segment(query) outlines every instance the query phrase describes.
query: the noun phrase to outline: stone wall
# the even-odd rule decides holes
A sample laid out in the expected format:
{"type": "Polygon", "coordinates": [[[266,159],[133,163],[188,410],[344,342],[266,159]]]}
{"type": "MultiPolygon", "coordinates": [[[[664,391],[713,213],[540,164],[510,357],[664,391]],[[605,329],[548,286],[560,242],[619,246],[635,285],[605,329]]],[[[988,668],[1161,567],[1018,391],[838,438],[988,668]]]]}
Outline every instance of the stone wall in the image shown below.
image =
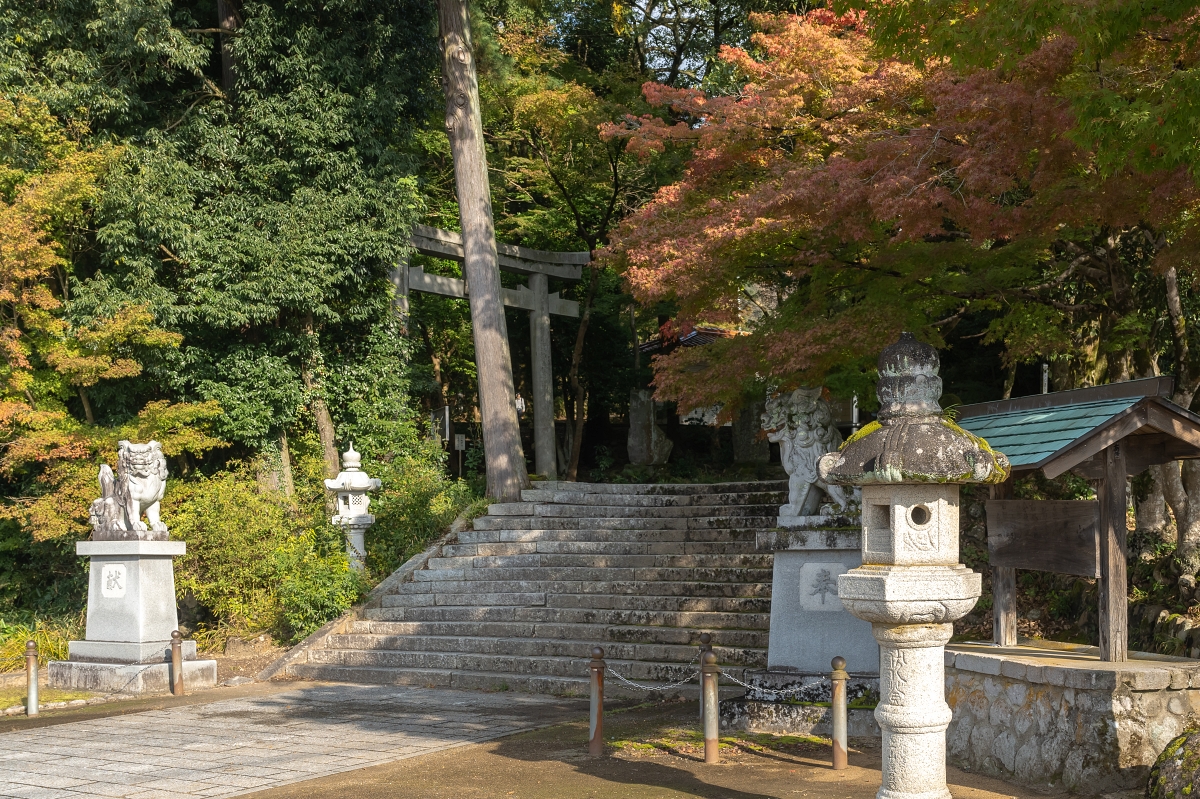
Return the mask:
{"type": "Polygon", "coordinates": [[[1056,649],[1025,647],[997,649],[987,645],[957,644],[946,648],[946,695],[954,717],[947,731],[947,752],[950,763],[978,772],[1032,786],[1054,786],[1089,794],[1144,787],[1150,766],[1171,739],[1200,718],[1200,662],[1135,653],[1127,663],[1100,663],[1093,647],[1054,645],[1056,649]]]}

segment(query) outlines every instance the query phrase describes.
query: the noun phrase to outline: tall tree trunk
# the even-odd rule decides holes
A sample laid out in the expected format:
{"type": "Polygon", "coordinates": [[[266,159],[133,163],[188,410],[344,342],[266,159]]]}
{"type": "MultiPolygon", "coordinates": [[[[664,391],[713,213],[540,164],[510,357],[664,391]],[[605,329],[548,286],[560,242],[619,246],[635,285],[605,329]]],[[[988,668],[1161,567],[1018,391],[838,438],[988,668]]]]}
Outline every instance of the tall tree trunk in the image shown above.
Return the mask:
{"type": "Polygon", "coordinates": [[[430,358],[434,379],[437,386],[439,396],[442,406],[448,405],[448,391],[444,381],[441,366],[441,360],[437,353],[426,325],[418,325],[421,333],[422,339],[430,354],[430,358]]]}
{"type": "Polygon", "coordinates": [[[472,49],[466,0],[437,0],[443,60],[444,87],[447,101],[445,123],[452,150],[464,251],[463,273],[468,287],[476,357],[488,495],[500,501],[519,501],[521,490],[529,486],[515,406],[515,390],[502,299],[475,65],[472,49]]]}
{"type": "Polygon", "coordinates": [[[1010,399],[1015,384],[1017,365],[1014,361],[1008,368],[1004,379],[1002,399],[1010,399]]]}
{"type": "Polygon", "coordinates": [[[569,375],[569,381],[575,397],[575,428],[566,480],[576,482],[583,439],[583,432],[586,415],[583,411],[584,405],[584,389],[579,377],[579,373],[587,330],[589,326],[591,313],[598,282],[599,271],[593,260],[589,265],[590,273],[589,285],[573,351],[569,375]]]}
{"type": "Polygon", "coordinates": [[[280,459],[282,488],[285,495],[291,498],[294,494],[294,483],[290,452],[286,430],[281,430],[278,439],[278,443],[280,459]]]}
{"type": "Polygon", "coordinates": [[[240,27],[242,21],[235,0],[217,0],[218,27],[224,32],[220,35],[220,43],[222,66],[222,86],[227,94],[233,92],[236,82],[236,61],[232,48],[232,39],[240,27]]]}
{"type": "MultiPolygon", "coordinates": [[[[1176,520],[1177,530],[1177,554],[1183,565],[1184,573],[1195,574],[1200,568],[1200,464],[1193,460],[1164,465],[1162,469],[1164,493],[1167,502],[1176,520]]],[[[1183,312],[1176,268],[1171,265],[1164,274],[1168,315],[1171,322],[1175,356],[1176,387],[1172,400],[1182,407],[1190,409],[1200,382],[1193,372],[1188,339],[1187,320],[1183,312]]]]}
{"type": "Polygon", "coordinates": [[[95,419],[93,411],[86,389],[80,385],[77,389],[84,411],[87,423],[91,424],[95,424],[95,419]]]}
{"type": "Polygon", "coordinates": [[[309,313],[305,316],[304,331],[308,340],[308,351],[301,359],[301,378],[310,396],[310,402],[322,446],[326,475],[330,478],[336,477],[340,470],[339,457],[337,449],[335,429],[317,377],[314,373],[319,356],[319,343],[312,315],[309,313]]]}

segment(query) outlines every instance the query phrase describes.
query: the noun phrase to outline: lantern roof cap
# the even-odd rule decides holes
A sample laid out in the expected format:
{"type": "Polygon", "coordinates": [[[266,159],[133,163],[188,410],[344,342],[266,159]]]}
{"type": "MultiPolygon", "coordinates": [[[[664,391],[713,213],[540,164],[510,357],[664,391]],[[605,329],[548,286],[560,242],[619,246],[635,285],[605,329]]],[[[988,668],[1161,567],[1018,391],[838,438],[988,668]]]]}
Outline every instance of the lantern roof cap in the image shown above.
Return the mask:
{"type": "Polygon", "coordinates": [[[1010,470],[1007,458],[990,447],[985,440],[961,428],[943,412],[938,401],[942,391],[939,357],[933,347],[920,341],[911,333],[904,332],[898,341],[884,349],[878,360],[879,377],[877,395],[881,406],[877,420],[865,426],[844,443],[840,451],[823,456],[819,463],[820,476],[827,484],[852,485],[912,483],[1001,483],[1008,477],[1010,470]]]}

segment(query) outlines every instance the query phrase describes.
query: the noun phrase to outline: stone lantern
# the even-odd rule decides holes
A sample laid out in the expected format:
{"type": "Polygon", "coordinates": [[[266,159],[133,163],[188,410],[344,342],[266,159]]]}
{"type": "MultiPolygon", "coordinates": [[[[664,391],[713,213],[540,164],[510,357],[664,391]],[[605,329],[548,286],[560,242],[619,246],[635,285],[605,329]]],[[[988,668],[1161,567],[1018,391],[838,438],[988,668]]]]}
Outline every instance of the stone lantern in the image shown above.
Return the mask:
{"type": "Polygon", "coordinates": [[[364,569],[365,551],[365,530],[375,522],[375,517],[368,512],[369,501],[368,491],[378,489],[382,482],[377,478],[371,478],[361,470],[361,454],[355,451],[352,443],[342,457],[343,470],[335,478],[324,480],[327,489],[337,493],[337,514],[332,517],[331,522],[344,528],[347,539],[347,554],[352,568],[364,569]]]}
{"type": "Polygon", "coordinates": [[[981,593],[981,576],[958,563],[959,484],[1004,482],[1010,472],[1007,458],[945,417],[938,402],[942,389],[937,352],[904,332],[899,341],[881,352],[877,394],[882,407],[877,419],[850,438],[840,451],[823,456],[819,463],[820,478],[829,484],[862,486],[862,565],[838,577],[838,598],[852,615],[870,622],[880,649],[880,702],[875,712],[883,737],[882,785],[878,799],[951,799],[946,783],[945,731],[952,717],[944,695],[944,646],[952,636],[953,622],[971,611],[981,593]]]}

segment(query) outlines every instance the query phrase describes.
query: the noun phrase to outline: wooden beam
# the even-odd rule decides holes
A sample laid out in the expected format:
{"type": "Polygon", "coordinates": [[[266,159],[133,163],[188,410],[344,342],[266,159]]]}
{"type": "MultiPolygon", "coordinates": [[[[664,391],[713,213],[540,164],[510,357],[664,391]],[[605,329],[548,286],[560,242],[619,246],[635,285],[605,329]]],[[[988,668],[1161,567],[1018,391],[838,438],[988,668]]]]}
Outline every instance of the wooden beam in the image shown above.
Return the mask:
{"type": "Polygon", "coordinates": [[[521,491],[529,486],[515,405],[515,391],[502,297],[477,81],[466,0],[437,0],[446,108],[445,124],[451,148],[461,223],[464,277],[471,288],[469,297],[479,392],[482,434],[486,463],[486,495],[500,502],[519,502],[521,491]]]}
{"type": "Polygon", "coordinates": [[[1170,397],[1173,389],[1173,377],[1163,376],[1108,384],[1086,388],[1028,396],[1006,400],[999,400],[962,406],[956,409],[959,419],[1003,413],[1039,410],[1077,404],[1133,397],[1170,397]]]}
{"type": "MultiPolygon", "coordinates": [[[[583,267],[575,265],[532,260],[501,251],[498,254],[499,269],[520,274],[545,274],[550,277],[566,280],[577,281],[581,279],[583,267]]],[[[464,258],[462,243],[418,235],[414,233],[410,241],[416,251],[422,254],[461,262],[464,258]]],[[[530,251],[510,245],[497,244],[498,248],[518,249],[527,252],[543,252],[541,251],[530,251]]],[[[574,253],[563,253],[563,255],[574,255],[574,253]]],[[[425,226],[415,226],[420,229],[425,226]]]]}
{"type": "MultiPolygon", "coordinates": [[[[498,253],[525,260],[555,264],[586,265],[591,262],[591,254],[586,251],[545,251],[514,245],[497,242],[498,253]]],[[[461,234],[425,225],[415,225],[412,234],[446,244],[462,246],[461,234]]]]}
{"type": "Polygon", "coordinates": [[[1108,662],[1125,662],[1128,658],[1128,602],[1126,546],[1127,528],[1126,466],[1121,443],[1117,442],[1104,450],[1105,476],[1097,485],[1097,495],[1099,503],[1101,575],[1099,585],[1100,660],[1108,662]]]}
{"type": "Polygon", "coordinates": [[[1155,403],[1148,406],[1148,421],[1149,425],[1193,446],[1200,447],[1200,425],[1192,419],[1180,415],[1159,404],[1155,403]]]}
{"type": "Polygon", "coordinates": [[[1094,578],[1100,577],[1099,534],[1099,510],[1097,501],[1015,500],[991,500],[986,503],[989,559],[992,566],[1054,572],[1094,578]]]}
{"type": "MultiPolygon", "coordinates": [[[[1200,458],[1200,448],[1179,440],[1166,433],[1144,433],[1149,428],[1143,428],[1139,432],[1122,440],[1122,447],[1126,455],[1126,467],[1130,476],[1141,473],[1151,466],[1166,464],[1176,460],[1200,458]]],[[[1099,454],[1071,468],[1071,472],[1086,479],[1093,480],[1103,479],[1105,472],[1105,463],[1099,454]]]]}
{"type": "Polygon", "coordinates": [[[1144,400],[1131,407],[1068,448],[1038,464],[1047,478],[1053,479],[1130,435],[1148,423],[1148,414],[1146,405],[1144,400]]]}
{"type": "MultiPolygon", "coordinates": [[[[468,286],[462,279],[432,274],[424,272],[422,267],[407,267],[408,289],[457,298],[465,298],[469,296],[468,286]]],[[[532,291],[523,286],[516,289],[501,288],[503,306],[532,311],[537,311],[537,300],[532,291]]],[[[579,307],[576,301],[562,299],[557,292],[547,294],[547,305],[551,314],[577,318],[579,314],[579,307]]]]}
{"type": "MultiPolygon", "coordinates": [[[[992,565],[991,570],[991,577],[993,600],[993,641],[998,646],[1016,646],[1017,642],[1016,573],[1015,567],[992,565]]],[[[1013,492],[1013,478],[1011,474],[1003,484],[990,486],[989,493],[993,500],[1010,500],[1013,492]]],[[[992,533],[989,519],[987,532],[990,551],[992,533]]]]}

